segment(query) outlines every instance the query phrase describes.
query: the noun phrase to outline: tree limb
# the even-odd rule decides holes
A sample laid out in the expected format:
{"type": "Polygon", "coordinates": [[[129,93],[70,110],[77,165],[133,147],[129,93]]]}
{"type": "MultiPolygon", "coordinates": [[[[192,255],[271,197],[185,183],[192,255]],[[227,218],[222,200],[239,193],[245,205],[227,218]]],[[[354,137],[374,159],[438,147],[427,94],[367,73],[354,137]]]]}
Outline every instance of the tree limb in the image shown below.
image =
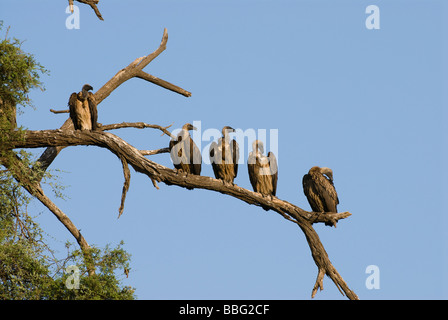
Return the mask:
{"type": "MultiPolygon", "coordinates": [[[[99,0],[75,0],[78,2],[89,5],[94,11],[96,15],[99,19],[103,21],[104,20],[98,8],[97,7],[98,2],[99,4],[99,0]]],[[[73,0],[69,0],[69,3],[71,12],[73,12],[73,0]]]]}
{"type": "Polygon", "coordinates": [[[163,148],[155,150],[141,150],[139,151],[141,155],[152,155],[164,153],[169,153],[170,151],[168,147],[164,148],[163,148]]]}
{"type": "Polygon", "coordinates": [[[135,76],[141,79],[151,82],[171,91],[178,93],[185,96],[186,97],[190,97],[191,93],[183,89],[164,80],[156,77],[141,70],[139,70],[136,74],[135,76]]]}
{"type": "MultiPolygon", "coordinates": [[[[126,67],[120,70],[95,93],[95,99],[98,105],[123,83],[132,78],[140,76],[142,79],[142,70],[165,50],[168,39],[168,33],[165,27],[161,42],[158,48],[154,52],[143,57],[137,58],[126,67]]],[[[57,147],[49,147],[44,151],[38,160],[41,169],[45,172],[48,168],[63,148],[64,147],[59,146],[57,147]]],[[[158,79],[162,81],[150,81],[153,83],[183,95],[187,97],[191,96],[191,93],[179,87],[170,84],[164,80],[158,79]]],[[[73,129],[72,119],[68,118],[61,127],[60,129],[65,130],[73,129]]],[[[94,0],[96,4],[99,0],[94,0]]]]}
{"type": "Polygon", "coordinates": [[[13,176],[31,195],[35,197],[55,215],[56,217],[67,229],[71,233],[78,243],[83,253],[88,271],[89,275],[96,273],[94,267],[91,263],[92,260],[90,256],[90,247],[86,240],[67,215],[58,208],[44,193],[37,179],[33,179],[36,175],[33,170],[24,165],[20,158],[11,152],[9,155],[1,158],[0,163],[6,167],[10,171],[13,176]]]}
{"type": "MultiPolygon", "coordinates": [[[[120,216],[123,211],[124,200],[129,187],[130,178],[129,165],[137,172],[147,175],[158,189],[157,182],[191,189],[196,188],[219,192],[241,200],[249,204],[268,208],[278,213],[284,218],[298,225],[304,234],[310,248],[312,257],[318,269],[318,275],[312,291],[312,297],[314,297],[318,289],[322,290],[324,274],[330,277],[341,292],[351,299],[358,299],[357,295],[350,289],[332,264],[316,232],[312,226],[315,223],[323,223],[336,226],[337,222],[350,216],[350,212],[336,213],[308,212],[288,202],[277,197],[267,197],[260,194],[232,184],[225,184],[221,181],[210,177],[183,174],[145,158],[144,155],[166,152],[166,148],[157,150],[145,151],[139,150],[120,138],[103,130],[109,130],[126,127],[143,128],[155,128],[172,137],[165,127],[140,123],[124,123],[117,125],[102,126],[100,130],[94,131],[87,131],[73,130],[73,124],[68,118],[59,130],[24,131],[24,138],[15,140],[11,139],[5,147],[9,149],[22,148],[33,148],[48,147],[39,159],[40,167],[45,171],[55,158],[62,148],[69,146],[84,145],[93,145],[107,149],[116,155],[122,162],[125,179],[123,188],[121,205],[119,211],[120,216]]],[[[150,54],[136,59],[123,69],[118,72],[94,94],[98,104],[107,97],[120,85],[133,77],[137,77],[188,97],[191,93],[142,71],[147,65],[166,49],[168,35],[165,28],[160,47],[150,54]]],[[[98,4],[98,0],[84,0],[84,3],[92,1],[98,4]]],[[[41,195],[41,201],[47,201],[41,195]]],[[[80,234],[74,232],[75,237],[80,234]]],[[[64,218],[60,213],[58,217],[64,218]]],[[[40,196],[37,191],[36,197],[40,196]]]]}
{"type": "Polygon", "coordinates": [[[65,110],[58,110],[50,109],[50,112],[57,114],[67,113],[71,112],[67,109],[65,110]]]}
{"type": "Polygon", "coordinates": [[[119,209],[119,213],[118,218],[120,218],[120,217],[123,212],[124,208],[124,204],[127,192],[129,188],[130,184],[130,172],[128,164],[125,158],[124,157],[120,157],[122,164],[124,176],[125,179],[122,192],[121,203],[119,209]]]}
{"type": "Polygon", "coordinates": [[[127,122],[123,122],[119,124],[115,124],[105,125],[101,126],[101,130],[104,131],[117,129],[126,128],[135,128],[140,129],[149,128],[158,129],[163,132],[162,137],[164,133],[172,138],[177,138],[166,129],[171,128],[172,124],[168,126],[163,127],[159,125],[148,124],[143,122],[135,122],[131,123],[127,122]]]}
{"type": "Polygon", "coordinates": [[[98,131],[48,130],[40,131],[26,131],[23,140],[13,141],[9,148],[31,148],[57,146],[86,145],[95,145],[109,150],[132,166],[135,171],[146,175],[154,182],[162,182],[167,185],[175,185],[180,187],[205,189],[228,195],[253,205],[266,207],[280,214],[288,220],[297,224],[304,233],[310,248],[312,256],[319,271],[317,280],[312,292],[313,297],[318,289],[323,287],[322,272],[329,276],[338,288],[350,299],[358,299],[357,295],[349,288],[332,264],[312,224],[321,222],[331,224],[352,215],[348,212],[340,213],[322,213],[308,212],[284,200],[274,197],[267,197],[260,194],[235,185],[225,184],[220,180],[204,176],[179,174],[174,170],[161,165],[144,157],[139,150],[120,138],[110,133],[98,131]]]}

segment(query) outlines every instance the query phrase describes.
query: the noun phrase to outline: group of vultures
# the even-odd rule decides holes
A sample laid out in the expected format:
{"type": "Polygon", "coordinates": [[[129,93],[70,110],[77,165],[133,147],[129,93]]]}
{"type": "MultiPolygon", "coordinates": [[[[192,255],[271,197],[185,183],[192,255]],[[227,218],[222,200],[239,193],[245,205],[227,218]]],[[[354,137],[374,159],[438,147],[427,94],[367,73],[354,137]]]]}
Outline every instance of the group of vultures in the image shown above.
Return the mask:
{"type": "MultiPolygon", "coordinates": [[[[337,212],[338,198],[333,182],[333,174],[330,168],[313,166],[303,177],[302,181],[304,193],[311,207],[314,212],[337,212]]],[[[252,144],[252,150],[249,154],[247,164],[250,181],[254,191],[266,196],[276,196],[278,169],[276,157],[272,151],[265,155],[262,141],[256,139],[252,144]]],[[[231,126],[225,126],[222,130],[222,137],[216,142],[210,144],[209,155],[215,177],[222,180],[226,183],[233,184],[238,172],[239,148],[238,144],[234,139],[230,139],[229,133],[236,131],[231,126]]],[[[200,175],[202,161],[202,157],[199,149],[191,137],[189,131],[197,129],[187,122],[182,128],[175,139],[171,139],[169,144],[170,156],[176,170],[188,174],[200,175]]],[[[79,93],[72,93],[69,100],[69,111],[75,130],[94,130],[98,129],[97,116],[97,109],[94,94],[88,91],[93,90],[92,86],[86,84],[79,93]]],[[[265,211],[269,209],[264,207],[265,211]]]]}

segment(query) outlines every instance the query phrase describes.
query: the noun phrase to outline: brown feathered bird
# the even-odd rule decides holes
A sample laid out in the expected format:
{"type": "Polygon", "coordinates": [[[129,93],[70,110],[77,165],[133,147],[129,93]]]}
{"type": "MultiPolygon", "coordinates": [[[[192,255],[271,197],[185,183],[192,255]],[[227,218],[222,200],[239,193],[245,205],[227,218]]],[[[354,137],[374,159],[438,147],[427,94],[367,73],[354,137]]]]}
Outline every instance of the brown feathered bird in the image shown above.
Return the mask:
{"type": "Polygon", "coordinates": [[[88,84],[85,84],[82,88],[82,90],[78,93],[75,92],[71,94],[68,104],[69,105],[70,117],[73,123],[75,130],[95,130],[98,128],[97,117],[98,117],[97,110],[97,104],[93,93],[88,92],[94,88],[88,84]]]}
{"type": "MultiPolygon", "coordinates": [[[[333,183],[333,172],[330,168],[314,166],[309,170],[308,174],[304,174],[302,181],[304,194],[305,194],[313,212],[332,212],[336,214],[339,201],[337,193],[333,183]]],[[[332,224],[326,223],[327,226],[332,224]]]]}
{"type": "MultiPolygon", "coordinates": [[[[278,167],[276,158],[273,152],[269,152],[267,156],[263,155],[264,149],[263,142],[259,140],[255,140],[252,145],[253,151],[249,153],[248,162],[248,170],[250,181],[254,191],[262,194],[265,196],[276,196],[278,174],[278,167]]],[[[270,209],[262,206],[266,210],[270,209]]]]}
{"type": "Polygon", "coordinates": [[[209,153],[210,160],[213,170],[216,179],[221,179],[226,182],[232,183],[233,184],[238,172],[239,147],[237,142],[233,139],[230,141],[229,132],[235,132],[235,129],[229,126],[225,126],[222,130],[223,137],[219,139],[217,143],[213,142],[210,146],[209,153]]]}
{"type": "Polygon", "coordinates": [[[176,139],[171,139],[169,145],[170,155],[175,168],[180,172],[184,172],[190,174],[200,175],[201,171],[202,157],[199,149],[191,137],[189,131],[192,130],[197,130],[194,126],[188,123],[183,126],[176,139]]]}

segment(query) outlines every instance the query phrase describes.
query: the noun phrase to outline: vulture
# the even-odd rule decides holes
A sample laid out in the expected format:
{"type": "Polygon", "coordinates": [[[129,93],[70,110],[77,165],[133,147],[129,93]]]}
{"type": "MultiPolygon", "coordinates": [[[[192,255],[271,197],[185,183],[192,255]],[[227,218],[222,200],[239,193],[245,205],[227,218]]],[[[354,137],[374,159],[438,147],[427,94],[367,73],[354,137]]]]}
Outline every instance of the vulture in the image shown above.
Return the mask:
{"type": "Polygon", "coordinates": [[[69,105],[70,117],[72,120],[75,130],[95,130],[98,128],[97,117],[97,105],[93,93],[89,92],[89,90],[93,90],[93,87],[88,84],[86,84],[82,87],[82,91],[78,93],[75,92],[71,94],[68,104],[69,105]]]}
{"type": "Polygon", "coordinates": [[[214,174],[217,179],[221,179],[225,182],[233,183],[237,175],[238,170],[239,148],[238,143],[234,139],[230,141],[229,132],[235,132],[235,129],[229,126],[225,126],[222,130],[223,137],[218,140],[218,143],[214,142],[210,145],[209,154],[214,174]]]}
{"type": "Polygon", "coordinates": [[[197,130],[194,126],[187,122],[182,128],[176,139],[171,139],[169,145],[170,155],[173,162],[174,166],[178,171],[183,172],[190,174],[200,175],[202,162],[200,150],[194,142],[189,133],[189,130],[197,130]]]}
{"type": "MultiPolygon", "coordinates": [[[[311,207],[314,212],[337,212],[337,206],[339,202],[338,196],[333,183],[333,172],[330,168],[314,166],[309,170],[308,174],[305,174],[302,181],[303,186],[303,190],[311,207]]],[[[326,223],[326,225],[331,225],[330,223],[326,223]]]]}
{"type": "MultiPolygon", "coordinates": [[[[275,196],[276,194],[278,175],[278,169],[276,157],[273,152],[269,152],[267,156],[263,155],[264,149],[262,141],[256,139],[252,144],[253,151],[249,153],[248,162],[248,170],[250,181],[254,191],[266,195],[275,196]]],[[[262,207],[266,210],[270,210],[267,207],[262,207]]]]}

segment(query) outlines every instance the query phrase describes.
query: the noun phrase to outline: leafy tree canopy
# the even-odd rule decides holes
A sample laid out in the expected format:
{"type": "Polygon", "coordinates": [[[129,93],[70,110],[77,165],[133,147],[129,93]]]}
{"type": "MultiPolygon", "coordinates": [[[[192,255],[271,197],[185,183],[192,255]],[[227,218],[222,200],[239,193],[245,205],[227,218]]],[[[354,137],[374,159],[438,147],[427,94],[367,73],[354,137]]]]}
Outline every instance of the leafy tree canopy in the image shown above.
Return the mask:
{"type": "MultiPolygon", "coordinates": [[[[122,278],[128,275],[130,255],[124,250],[122,242],[112,250],[109,245],[103,249],[91,247],[90,258],[96,270],[94,275],[88,275],[84,255],[80,249],[74,249],[72,244],[67,244],[67,256],[59,260],[45,238],[43,230],[27,210],[31,197],[13,177],[10,172],[1,166],[2,157],[19,156],[21,161],[29,167],[37,167],[30,153],[22,151],[13,152],[0,149],[0,300],[11,299],[25,300],[72,299],[134,299],[134,288],[122,285],[122,278]],[[66,271],[68,266],[74,266],[79,273],[73,274],[66,271]],[[80,285],[75,287],[70,285],[75,275],[80,285]]],[[[14,130],[16,106],[33,106],[29,96],[30,90],[37,88],[44,89],[39,76],[49,72],[35,60],[33,56],[22,51],[20,41],[16,39],[11,40],[6,37],[0,43],[0,146],[14,135],[22,133],[22,129],[14,130]]],[[[59,185],[50,183],[57,196],[61,194],[59,185]]],[[[51,174],[45,172],[44,179],[52,179],[51,174]]],[[[3,24],[0,20],[0,32],[3,24]]]]}

